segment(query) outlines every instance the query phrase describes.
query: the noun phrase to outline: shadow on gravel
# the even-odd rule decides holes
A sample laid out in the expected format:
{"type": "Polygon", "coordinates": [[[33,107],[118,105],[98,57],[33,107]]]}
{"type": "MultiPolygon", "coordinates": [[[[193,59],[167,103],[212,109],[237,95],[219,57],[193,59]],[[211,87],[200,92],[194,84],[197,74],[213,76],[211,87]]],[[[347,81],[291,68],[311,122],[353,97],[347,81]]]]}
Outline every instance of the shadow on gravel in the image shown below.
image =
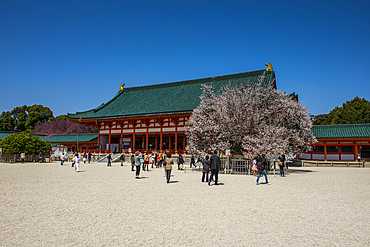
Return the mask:
{"type": "Polygon", "coordinates": [[[286,171],[286,174],[290,174],[295,173],[299,174],[300,173],[304,173],[317,172],[315,171],[310,170],[306,170],[292,169],[294,170],[290,170],[286,171]]]}
{"type": "Polygon", "coordinates": [[[223,183],[218,183],[217,185],[213,183],[213,185],[211,182],[210,186],[219,186],[219,185],[223,186],[225,184],[223,183]]]}
{"type": "Polygon", "coordinates": [[[178,183],[178,181],[171,181],[168,183],[178,183]]]}

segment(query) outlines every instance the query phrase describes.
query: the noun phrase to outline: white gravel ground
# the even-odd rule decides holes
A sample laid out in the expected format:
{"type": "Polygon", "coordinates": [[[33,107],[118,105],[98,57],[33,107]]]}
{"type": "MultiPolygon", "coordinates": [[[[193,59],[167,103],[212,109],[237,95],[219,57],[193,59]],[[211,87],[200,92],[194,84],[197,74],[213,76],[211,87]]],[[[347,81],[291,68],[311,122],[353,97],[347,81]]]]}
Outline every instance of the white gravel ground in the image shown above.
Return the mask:
{"type": "Polygon", "coordinates": [[[173,171],[172,183],[166,184],[163,168],[153,169],[148,172],[141,172],[142,179],[137,180],[128,163],[121,167],[119,163],[113,163],[113,167],[106,167],[104,163],[81,164],[81,172],[76,173],[69,163],[61,167],[59,163],[39,164],[0,164],[0,246],[370,246],[370,168],[307,167],[290,169],[291,173],[284,177],[269,175],[270,185],[261,184],[257,186],[253,176],[219,174],[220,185],[209,186],[201,181],[201,172],[173,171]]]}

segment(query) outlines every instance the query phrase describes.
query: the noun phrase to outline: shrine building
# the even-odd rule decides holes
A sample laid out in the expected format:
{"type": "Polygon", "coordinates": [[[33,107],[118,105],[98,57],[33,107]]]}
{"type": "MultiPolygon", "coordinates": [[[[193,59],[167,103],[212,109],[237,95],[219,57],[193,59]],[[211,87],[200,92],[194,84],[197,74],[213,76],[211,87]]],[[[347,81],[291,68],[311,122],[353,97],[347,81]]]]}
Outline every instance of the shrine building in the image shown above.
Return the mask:
{"type": "Polygon", "coordinates": [[[98,128],[97,146],[100,152],[110,152],[114,150],[118,152],[132,153],[138,150],[142,152],[155,150],[160,151],[168,151],[172,153],[186,153],[185,148],[186,144],[185,125],[191,115],[193,110],[200,104],[200,96],[202,93],[202,84],[208,85],[212,83],[216,92],[229,83],[234,84],[242,83],[249,84],[257,83],[259,78],[265,74],[267,86],[272,86],[276,89],[275,74],[270,64],[266,64],[270,68],[263,70],[191,80],[145,86],[125,88],[122,83],[117,94],[108,102],[90,110],[73,114],[68,113],[66,117],[71,121],[98,128]]]}

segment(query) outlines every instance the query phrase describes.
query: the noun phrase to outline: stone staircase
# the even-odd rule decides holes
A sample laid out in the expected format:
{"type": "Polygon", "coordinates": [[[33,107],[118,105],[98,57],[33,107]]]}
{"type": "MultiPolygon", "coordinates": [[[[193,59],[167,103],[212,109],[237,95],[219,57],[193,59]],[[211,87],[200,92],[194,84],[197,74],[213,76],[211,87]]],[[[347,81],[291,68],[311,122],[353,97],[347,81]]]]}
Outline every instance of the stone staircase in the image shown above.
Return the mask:
{"type": "MultiPolygon", "coordinates": [[[[116,154],[111,154],[112,160],[112,162],[118,162],[121,160],[119,159],[122,153],[118,153],[116,154]]],[[[108,154],[106,155],[97,161],[98,162],[108,162],[107,159],[108,154]]]]}

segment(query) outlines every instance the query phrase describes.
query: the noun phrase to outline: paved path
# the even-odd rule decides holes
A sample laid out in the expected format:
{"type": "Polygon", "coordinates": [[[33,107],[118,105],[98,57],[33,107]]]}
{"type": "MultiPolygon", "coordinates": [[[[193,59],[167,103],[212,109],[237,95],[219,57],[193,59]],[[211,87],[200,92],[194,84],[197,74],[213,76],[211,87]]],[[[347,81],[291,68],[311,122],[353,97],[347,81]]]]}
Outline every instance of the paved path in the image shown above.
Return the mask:
{"type": "Polygon", "coordinates": [[[291,169],[291,173],[285,178],[269,175],[271,185],[256,185],[254,176],[230,175],[220,174],[221,185],[211,186],[201,182],[201,172],[182,172],[174,170],[171,184],[166,184],[163,169],[153,169],[149,172],[142,172],[142,179],[136,180],[127,163],[122,167],[116,162],[109,168],[102,163],[81,164],[81,172],[76,173],[69,163],[61,167],[59,163],[39,164],[0,164],[0,246],[28,245],[35,246],[315,246],[370,246],[370,168],[308,167],[291,169]]]}

